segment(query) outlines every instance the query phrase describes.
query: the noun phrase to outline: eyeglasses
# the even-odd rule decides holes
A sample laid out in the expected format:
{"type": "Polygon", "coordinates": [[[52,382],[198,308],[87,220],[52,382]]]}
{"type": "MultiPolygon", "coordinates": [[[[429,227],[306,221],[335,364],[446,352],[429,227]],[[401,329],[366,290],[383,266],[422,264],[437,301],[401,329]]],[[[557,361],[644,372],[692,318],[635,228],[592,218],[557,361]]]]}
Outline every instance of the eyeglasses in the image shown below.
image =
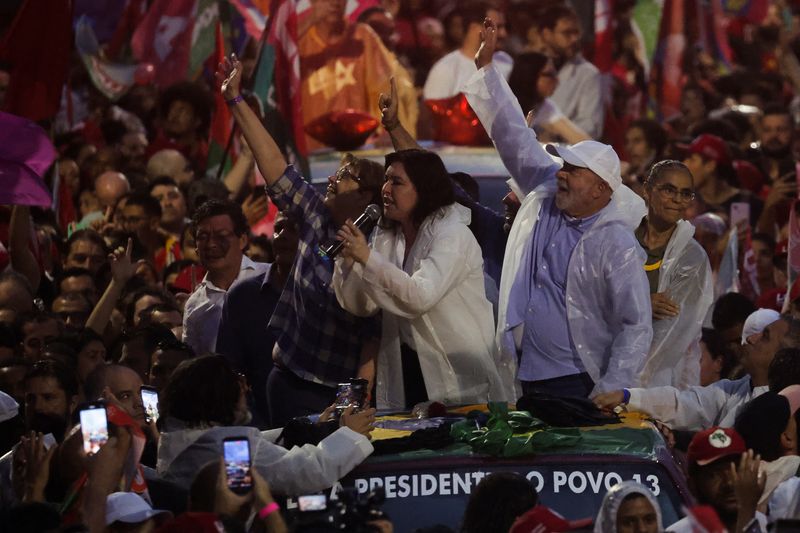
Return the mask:
{"type": "Polygon", "coordinates": [[[348,167],[341,167],[335,174],[334,182],[338,183],[342,181],[342,180],[349,179],[356,183],[360,184],[360,178],[351,172],[348,167]]]}
{"type": "Polygon", "coordinates": [[[669,184],[664,184],[654,188],[662,195],[662,196],[673,201],[689,202],[695,199],[695,192],[689,189],[679,189],[669,184]]]}

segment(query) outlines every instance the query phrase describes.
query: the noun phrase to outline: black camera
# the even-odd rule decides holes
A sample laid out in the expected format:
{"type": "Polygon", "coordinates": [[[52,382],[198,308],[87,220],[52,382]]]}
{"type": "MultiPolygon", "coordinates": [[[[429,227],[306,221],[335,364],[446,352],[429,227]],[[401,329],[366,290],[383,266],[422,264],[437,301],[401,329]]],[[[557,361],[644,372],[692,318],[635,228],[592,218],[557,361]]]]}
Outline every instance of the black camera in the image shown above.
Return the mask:
{"type": "Polygon", "coordinates": [[[372,491],[361,494],[354,488],[344,488],[338,492],[338,499],[334,500],[329,499],[323,495],[299,496],[298,501],[298,507],[290,514],[291,530],[300,533],[321,533],[337,531],[345,531],[359,533],[369,533],[380,531],[368,523],[373,521],[388,518],[380,508],[386,499],[383,487],[379,487],[372,491]]]}

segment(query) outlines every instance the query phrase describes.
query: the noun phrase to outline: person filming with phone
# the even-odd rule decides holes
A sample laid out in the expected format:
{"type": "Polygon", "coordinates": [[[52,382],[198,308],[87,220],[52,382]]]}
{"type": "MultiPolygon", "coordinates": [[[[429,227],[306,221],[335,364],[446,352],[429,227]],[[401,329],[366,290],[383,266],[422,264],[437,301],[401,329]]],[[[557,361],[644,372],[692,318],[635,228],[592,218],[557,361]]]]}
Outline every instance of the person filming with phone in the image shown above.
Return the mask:
{"type": "Polygon", "coordinates": [[[511,384],[502,385],[494,360],[493,323],[492,307],[485,295],[482,254],[478,244],[468,227],[470,211],[455,203],[454,192],[448,173],[438,155],[424,150],[408,149],[386,155],[386,177],[382,191],[384,213],[371,243],[353,221],[347,221],[337,234],[343,243],[342,252],[336,260],[333,282],[337,298],[344,309],[358,316],[370,316],[382,312],[382,340],[376,363],[376,399],[379,408],[407,408],[430,399],[451,404],[481,403],[490,400],[507,400],[514,390],[511,384]]]}

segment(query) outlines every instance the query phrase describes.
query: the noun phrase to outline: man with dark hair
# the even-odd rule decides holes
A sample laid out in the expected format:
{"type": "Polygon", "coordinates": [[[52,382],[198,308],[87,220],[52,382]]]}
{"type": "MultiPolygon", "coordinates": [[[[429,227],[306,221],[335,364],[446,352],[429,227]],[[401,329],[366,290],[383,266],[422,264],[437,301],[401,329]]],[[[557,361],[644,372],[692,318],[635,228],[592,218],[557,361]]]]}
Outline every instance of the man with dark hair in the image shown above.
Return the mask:
{"type": "MultiPolygon", "coordinates": [[[[474,57],[480,46],[484,19],[489,17],[496,23],[498,30],[498,39],[501,43],[507,37],[505,15],[492,3],[485,0],[469,1],[458,7],[458,12],[462,21],[464,38],[459,48],[449,53],[437,61],[430,70],[423,89],[423,98],[427,100],[448,98],[456,95],[460,92],[463,85],[476,71],[474,57]]],[[[498,51],[495,55],[495,60],[504,77],[508,78],[514,63],[506,52],[498,51]]]]}
{"type": "Polygon", "coordinates": [[[216,351],[225,357],[234,369],[244,372],[253,390],[254,411],[260,421],[270,428],[266,388],[268,376],[273,366],[272,359],[264,354],[271,354],[275,343],[275,331],[265,327],[252,327],[253,320],[259,324],[268,323],[291,271],[298,247],[298,225],[282,212],[277,213],[274,223],[273,245],[275,252],[275,262],[263,273],[237,283],[226,295],[217,340],[216,351]]]}
{"type": "Polygon", "coordinates": [[[215,351],[217,333],[226,293],[236,281],[253,277],[263,272],[268,268],[267,264],[253,262],[243,253],[247,246],[249,226],[240,206],[232,201],[211,200],[197,208],[192,221],[200,262],[208,272],[187,301],[184,308],[183,341],[190,345],[197,355],[215,351]]]}
{"type": "Polygon", "coordinates": [[[778,351],[769,366],[768,371],[768,379],[769,391],[778,392],[791,385],[800,384],[800,348],[796,347],[787,347],[778,351]]]}
{"type": "MultiPolygon", "coordinates": [[[[155,352],[153,353],[150,371],[148,375],[148,384],[154,387],[160,392],[166,387],[170,377],[176,368],[184,361],[195,357],[194,351],[186,344],[177,340],[171,341],[164,340],[160,342],[155,352]]],[[[268,358],[263,356],[268,351],[261,350],[262,359],[267,360],[271,367],[271,362],[268,358]]]]}
{"type": "Polygon", "coordinates": [[[93,303],[89,300],[88,296],[82,293],[65,293],[56,297],[52,304],[52,313],[59,318],[69,330],[78,331],[83,329],[93,309],[93,303]]]}
{"type": "Polygon", "coordinates": [[[161,175],[150,182],[148,190],[150,195],[160,203],[161,209],[161,217],[160,224],[162,228],[176,239],[179,239],[182,230],[189,221],[186,217],[187,213],[187,206],[185,196],[173,178],[161,175]]]}
{"type": "Polygon", "coordinates": [[[43,360],[32,365],[25,377],[23,382],[25,403],[25,421],[27,430],[45,433],[52,433],[57,442],[61,442],[70,423],[72,414],[77,406],[78,400],[78,385],[77,380],[73,372],[62,364],[52,360],[43,360]]]}
{"type": "Polygon", "coordinates": [[[162,118],[163,129],[159,131],[157,137],[148,147],[147,154],[152,155],[161,150],[171,148],[180,151],[193,165],[196,174],[205,173],[208,154],[207,133],[210,122],[213,105],[213,101],[211,96],[202,84],[196,82],[186,81],[169,86],[163,93],[160,100],[160,114],[162,118]]]}
{"type": "Polygon", "coordinates": [[[55,284],[57,294],[77,293],[82,294],[91,300],[93,304],[97,302],[98,292],[93,274],[88,269],[77,267],[66,269],[56,276],[55,284]]]}
{"type": "Polygon", "coordinates": [[[46,343],[60,336],[63,330],[63,325],[56,316],[38,311],[33,311],[21,314],[17,319],[17,324],[22,334],[22,356],[31,363],[38,361],[41,357],[42,349],[46,343]]]}
{"type": "Polygon", "coordinates": [[[166,341],[175,342],[175,338],[168,327],[158,324],[141,325],[128,333],[124,333],[121,356],[118,363],[131,368],[138,373],[142,381],[146,381],[150,370],[152,356],[159,343],[166,341]]]}
{"type": "Polygon", "coordinates": [[[775,240],[772,236],[766,233],[754,233],[751,237],[751,244],[753,253],[755,257],[756,275],[759,290],[759,294],[763,294],[768,291],[775,288],[775,283],[774,274],[775,268],[773,259],[774,259],[776,245],[775,240]]]}
{"type": "Polygon", "coordinates": [[[741,357],[742,345],[741,341],[742,329],[745,321],[756,309],[755,304],[742,294],[730,292],[719,297],[714,305],[711,319],[713,328],[717,334],[723,346],[731,351],[737,360],[741,357]]]}
{"type": "Polygon", "coordinates": [[[156,254],[164,245],[164,240],[158,230],[162,214],[161,207],[157,199],[144,192],[134,192],[127,197],[120,218],[121,229],[127,234],[134,235],[139,242],[147,251],[147,257],[152,261],[156,254]]]}
{"type": "Polygon", "coordinates": [[[70,236],[66,243],[65,259],[63,265],[65,269],[77,267],[86,269],[96,276],[101,267],[108,263],[108,251],[105,243],[102,237],[96,232],[92,230],[87,229],[77,231],[70,236]]]}
{"type": "Polygon", "coordinates": [[[556,91],[550,97],[567,118],[593,138],[599,138],[603,128],[604,113],[601,90],[603,83],[598,69],[580,54],[581,32],[580,22],[574,10],[566,5],[558,3],[545,8],[537,21],[540,36],[547,55],[554,58],[558,72],[558,85],[556,91]]]}
{"type": "Polygon", "coordinates": [[[790,110],[786,107],[778,103],[772,103],[765,106],[759,124],[759,147],[751,152],[751,157],[757,165],[773,183],[786,174],[794,171],[794,159],[792,155],[792,148],[794,137],[794,126],[790,110]]]}

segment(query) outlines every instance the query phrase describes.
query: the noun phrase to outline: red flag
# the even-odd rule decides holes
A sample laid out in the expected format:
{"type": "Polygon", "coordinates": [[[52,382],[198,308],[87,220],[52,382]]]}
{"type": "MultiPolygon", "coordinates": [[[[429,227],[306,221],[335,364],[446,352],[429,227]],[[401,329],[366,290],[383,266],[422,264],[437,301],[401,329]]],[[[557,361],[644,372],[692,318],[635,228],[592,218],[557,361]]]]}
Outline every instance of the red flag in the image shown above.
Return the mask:
{"type": "MultiPolygon", "coordinates": [[[[221,163],[222,156],[232,130],[232,116],[225,100],[220,90],[214,91],[214,101],[215,107],[210,129],[209,146],[209,156],[208,167],[210,168],[221,163]]],[[[225,56],[225,50],[224,41],[221,23],[217,19],[215,30],[215,52],[211,59],[214,63],[212,68],[216,70],[216,66],[224,60],[225,56]]]]}
{"type": "Polygon", "coordinates": [[[59,108],[63,85],[67,77],[73,40],[72,31],[72,1],[26,0],[18,12],[0,48],[0,59],[11,64],[9,85],[5,99],[5,111],[36,121],[52,118],[59,108]]]}
{"type": "Polygon", "coordinates": [[[301,97],[300,64],[298,45],[298,24],[295,2],[291,0],[272,0],[269,16],[274,18],[269,24],[269,33],[267,37],[267,43],[273,47],[275,52],[274,79],[277,106],[284,118],[290,124],[296,148],[301,155],[308,155],[303,127],[301,97]]]}
{"type": "Polygon", "coordinates": [[[156,70],[155,83],[162,87],[185,80],[188,67],[193,27],[194,27],[193,17],[197,0],[156,0],[150,7],[134,33],[131,43],[134,55],[139,62],[153,64],[156,70]]]}
{"type": "Polygon", "coordinates": [[[613,13],[613,0],[595,0],[595,9],[594,30],[595,36],[594,57],[593,64],[602,72],[609,72],[613,63],[613,36],[614,31],[613,24],[614,20],[613,13]]]}

